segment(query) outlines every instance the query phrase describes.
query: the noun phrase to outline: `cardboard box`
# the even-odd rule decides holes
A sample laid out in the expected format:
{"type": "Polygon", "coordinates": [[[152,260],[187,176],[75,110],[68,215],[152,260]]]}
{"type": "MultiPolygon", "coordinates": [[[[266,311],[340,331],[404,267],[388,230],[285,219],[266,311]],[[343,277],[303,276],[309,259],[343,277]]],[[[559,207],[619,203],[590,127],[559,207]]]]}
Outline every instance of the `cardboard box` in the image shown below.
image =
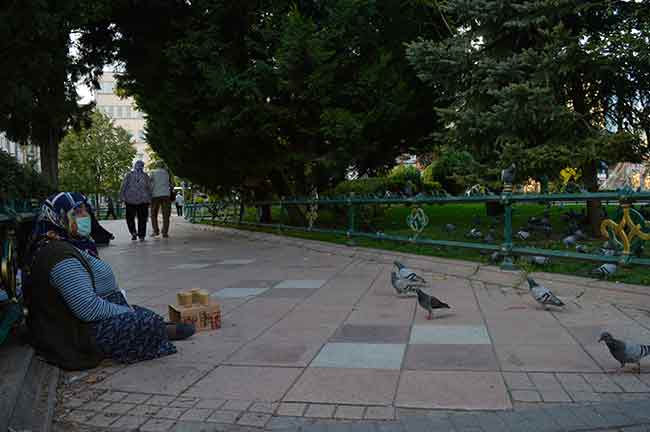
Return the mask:
{"type": "Polygon", "coordinates": [[[169,317],[171,322],[194,324],[197,331],[204,331],[217,329],[221,327],[221,319],[220,306],[216,303],[205,305],[194,305],[186,307],[173,305],[169,305],[169,317]]]}

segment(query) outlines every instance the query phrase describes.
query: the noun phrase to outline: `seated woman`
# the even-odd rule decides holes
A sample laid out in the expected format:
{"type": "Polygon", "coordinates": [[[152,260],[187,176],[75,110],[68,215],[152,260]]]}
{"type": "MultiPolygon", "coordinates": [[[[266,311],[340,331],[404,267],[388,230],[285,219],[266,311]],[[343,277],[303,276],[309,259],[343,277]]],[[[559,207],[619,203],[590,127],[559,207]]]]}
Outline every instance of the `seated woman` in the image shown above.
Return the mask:
{"type": "Polygon", "coordinates": [[[106,357],[125,364],[161,357],[175,353],[176,349],[170,341],[187,338],[194,333],[194,325],[165,323],[162,317],[148,309],[128,304],[118,287],[115,277],[110,266],[98,258],[96,246],[90,237],[91,223],[85,198],[82,194],[62,192],[49,197],[42,206],[30,242],[25,284],[25,300],[29,310],[27,323],[32,344],[45,359],[66,370],[76,370],[94,367],[106,357]]]}

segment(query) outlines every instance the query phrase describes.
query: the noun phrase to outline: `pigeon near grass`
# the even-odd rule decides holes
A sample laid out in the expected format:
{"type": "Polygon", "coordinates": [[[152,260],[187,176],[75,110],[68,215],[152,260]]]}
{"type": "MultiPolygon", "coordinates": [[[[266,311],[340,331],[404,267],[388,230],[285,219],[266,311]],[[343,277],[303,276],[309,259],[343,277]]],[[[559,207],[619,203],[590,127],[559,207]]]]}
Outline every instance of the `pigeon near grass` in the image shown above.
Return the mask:
{"type": "Polygon", "coordinates": [[[534,280],[528,276],[527,280],[529,285],[529,289],[532,296],[537,302],[546,307],[551,306],[555,306],[559,307],[564,306],[564,303],[557,297],[553,294],[551,290],[538,283],[534,280]]]}
{"type": "Polygon", "coordinates": [[[566,248],[568,248],[576,245],[577,241],[578,240],[576,236],[572,235],[565,237],[562,241],[566,248]]]}
{"type": "Polygon", "coordinates": [[[517,237],[522,240],[526,240],[530,238],[531,234],[527,231],[523,230],[521,230],[516,233],[516,235],[517,237]]]}
{"type": "Polygon", "coordinates": [[[466,237],[474,239],[480,239],[482,238],[482,234],[479,228],[473,228],[468,232],[466,233],[466,237]]]}
{"type": "Polygon", "coordinates": [[[394,265],[396,266],[397,270],[397,275],[399,279],[403,279],[407,280],[411,282],[422,283],[422,284],[426,283],[425,279],[415,273],[412,269],[408,268],[403,264],[397,261],[394,261],[394,265]]]}
{"type": "Polygon", "coordinates": [[[641,374],[641,369],[640,360],[650,354],[650,345],[644,345],[624,342],[624,341],[616,339],[608,332],[604,332],[600,335],[599,342],[605,342],[611,354],[621,365],[617,372],[622,371],[626,364],[631,363],[638,365],[638,373],[641,374]]]}
{"type": "Polygon", "coordinates": [[[547,265],[550,263],[550,258],[545,256],[523,256],[522,260],[531,264],[542,265],[542,266],[547,265]]]}
{"type": "Polygon", "coordinates": [[[598,276],[606,278],[615,274],[617,270],[617,265],[613,263],[606,263],[592,270],[592,274],[598,275],[598,276]]]}
{"type": "Polygon", "coordinates": [[[445,230],[449,233],[454,232],[456,230],[456,226],[453,224],[446,224],[445,226],[445,230]]]}
{"type": "Polygon", "coordinates": [[[589,252],[589,248],[587,246],[579,244],[576,244],[576,250],[578,253],[582,253],[585,254],[589,252]]]}
{"type": "Polygon", "coordinates": [[[451,307],[449,305],[441,301],[435,297],[431,295],[425,294],[419,287],[416,290],[417,293],[418,303],[421,307],[429,312],[427,319],[430,320],[432,319],[434,309],[448,309],[451,307]]]}

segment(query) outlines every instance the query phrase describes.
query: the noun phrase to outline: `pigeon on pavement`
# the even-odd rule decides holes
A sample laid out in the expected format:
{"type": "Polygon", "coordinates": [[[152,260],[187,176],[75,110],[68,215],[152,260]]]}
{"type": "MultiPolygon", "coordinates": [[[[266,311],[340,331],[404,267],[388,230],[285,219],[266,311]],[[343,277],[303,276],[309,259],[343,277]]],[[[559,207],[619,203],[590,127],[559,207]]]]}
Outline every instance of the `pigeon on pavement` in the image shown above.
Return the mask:
{"type": "Polygon", "coordinates": [[[529,285],[529,289],[532,296],[536,301],[546,307],[550,305],[559,307],[564,305],[564,303],[552,293],[550,289],[539,284],[534,280],[528,276],[527,280],[529,285]]]}
{"type": "Polygon", "coordinates": [[[449,309],[450,307],[449,305],[441,301],[435,297],[427,294],[423,292],[420,288],[417,288],[416,291],[417,292],[418,304],[423,308],[429,312],[427,319],[432,319],[433,309],[440,309],[444,308],[449,309]]]}
{"type": "Polygon", "coordinates": [[[617,265],[614,263],[606,263],[592,270],[592,274],[598,275],[602,277],[606,278],[615,274],[617,270],[617,265]]]}
{"type": "Polygon", "coordinates": [[[397,275],[399,279],[405,279],[411,282],[426,283],[424,278],[416,274],[413,270],[408,268],[404,265],[398,261],[394,261],[394,265],[396,266],[397,270],[397,275]]]}
{"type": "Polygon", "coordinates": [[[411,281],[407,279],[403,279],[398,276],[396,272],[391,272],[391,283],[398,295],[403,295],[415,291],[416,288],[425,285],[424,283],[411,281]]]}
{"type": "Polygon", "coordinates": [[[641,373],[641,369],[640,360],[650,354],[650,345],[645,345],[629,343],[616,339],[609,332],[603,332],[598,341],[601,342],[605,342],[611,354],[621,365],[619,372],[624,368],[627,363],[636,363],[638,366],[638,373],[641,373]]]}

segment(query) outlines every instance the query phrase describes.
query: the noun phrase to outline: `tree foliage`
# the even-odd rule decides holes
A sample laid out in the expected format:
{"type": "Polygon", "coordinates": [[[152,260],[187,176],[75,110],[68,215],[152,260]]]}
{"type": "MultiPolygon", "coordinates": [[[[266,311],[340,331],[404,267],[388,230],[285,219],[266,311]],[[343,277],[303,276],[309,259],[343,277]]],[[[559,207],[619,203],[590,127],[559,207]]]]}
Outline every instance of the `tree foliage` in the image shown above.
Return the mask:
{"type": "Polygon", "coordinates": [[[62,190],[78,191],[86,194],[105,195],[112,195],[119,191],[123,178],[130,169],[137,152],[132,145],[129,133],[123,128],[114,126],[112,120],[103,114],[96,112],[92,114],[92,122],[90,126],[82,128],[78,131],[69,131],[61,143],[59,164],[60,168],[60,186],[62,190]]]}

